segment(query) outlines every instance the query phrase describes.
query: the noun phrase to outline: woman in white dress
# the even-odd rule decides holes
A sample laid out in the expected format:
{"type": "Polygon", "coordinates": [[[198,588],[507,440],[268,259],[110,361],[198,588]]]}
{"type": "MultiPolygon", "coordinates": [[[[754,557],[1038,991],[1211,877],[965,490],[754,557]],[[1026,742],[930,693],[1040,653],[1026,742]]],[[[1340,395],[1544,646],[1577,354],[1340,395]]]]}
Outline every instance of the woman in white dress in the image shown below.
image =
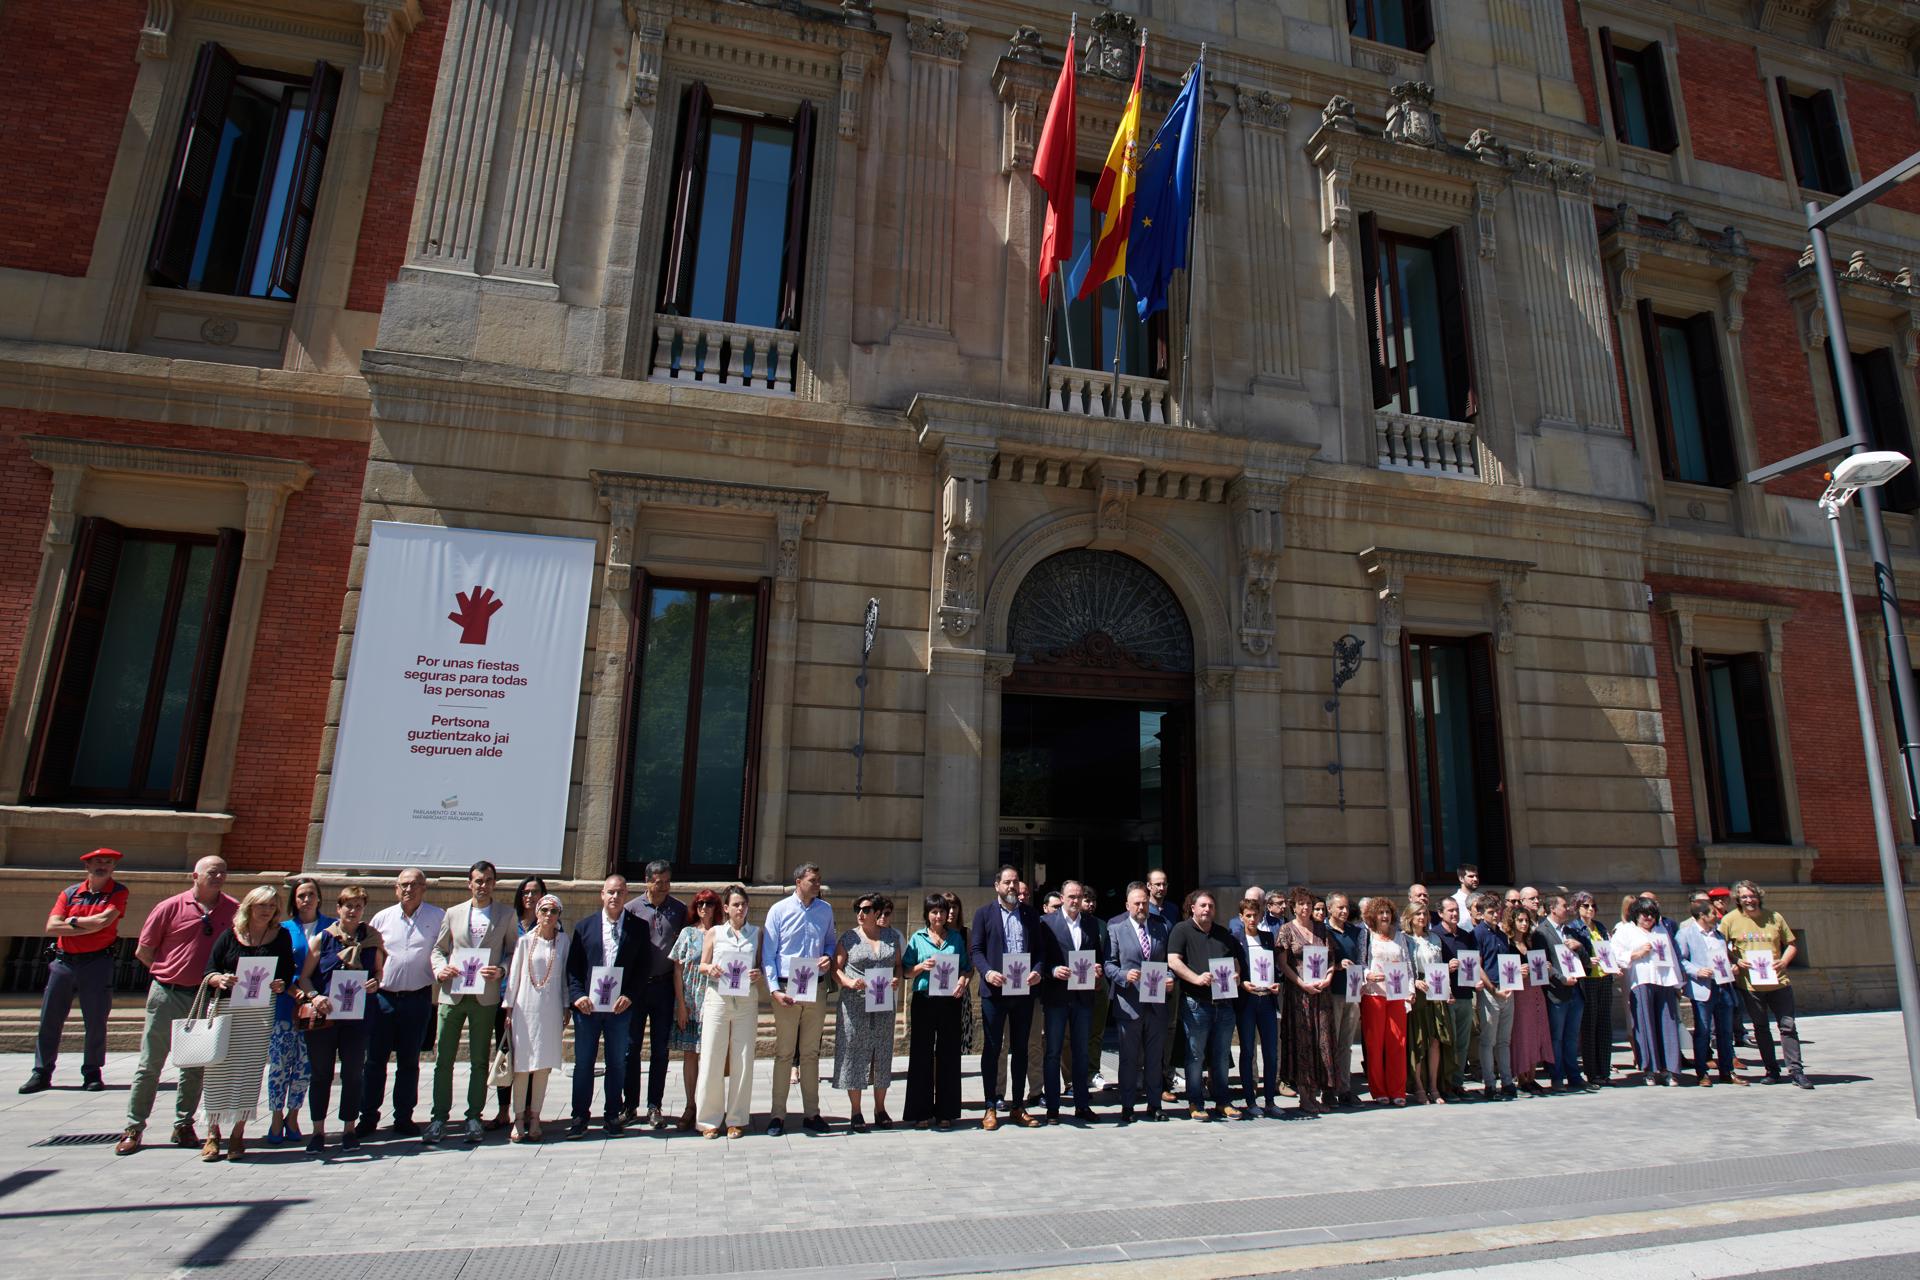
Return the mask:
{"type": "Polygon", "coordinates": [[[757,989],[763,975],[758,965],[760,929],[746,922],[749,899],[744,887],[734,884],[721,893],[725,920],[705,931],[700,968],[710,980],[700,1017],[702,1039],[697,1076],[696,1126],[707,1139],[743,1137],[749,1120],[754,1071],[754,1052],[759,1001],[757,989]],[[737,967],[749,992],[736,997],[723,994],[723,975],[737,967]]]}
{"type": "Polygon", "coordinates": [[[561,927],[561,903],[550,893],[537,901],[535,926],[520,939],[502,994],[502,1008],[507,1016],[513,1068],[511,1106],[514,1119],[510,1142],[539,1141],[543,1135],[540,1120],[549,1073],[562,1063],[562,1036],[567,1020],[565,968],[569,938],[561,927]]]}

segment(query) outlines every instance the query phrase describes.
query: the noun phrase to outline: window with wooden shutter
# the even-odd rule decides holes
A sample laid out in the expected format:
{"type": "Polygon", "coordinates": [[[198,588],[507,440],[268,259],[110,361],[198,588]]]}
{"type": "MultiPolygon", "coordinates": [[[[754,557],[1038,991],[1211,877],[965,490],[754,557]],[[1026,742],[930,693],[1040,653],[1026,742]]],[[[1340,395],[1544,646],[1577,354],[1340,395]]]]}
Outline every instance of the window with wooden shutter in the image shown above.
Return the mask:
{"type": "Polygon", "coordinates": [[[1411,414],[1456,421],[1473,421],[1479,410],[1474,372],[1471,319],[1464,274],[1464,259],[1457,231],[1427,238],[1380,230],[1370,213],[1360,215],[1363,270],[1375,404],[1411,414]]]}
{"type": "Polygon", "coordinates": [[[1719,655],[1697,651],[1695,686],[1701,745],[1714,842],[1789,843],[1769,706],[1768,659],[1763,653],[1719,655]]]}
{"type": "Polygon", "coordinates": [[[126,530],[96,517],[82,523],[46,695],[38,713],[29,777],[29,798],[43,802],[73,801],[191,808],[196,798],[240,563],[241,531],[228,530],[215,537],[126,530]]]}
{"type": "MultiPolygon", "coordinates": [[[[1872,351],[1852,353],[1855,384],[1866,419],[1862,425],[1871,448],[1915,455],[1905,399],[1902,394],[1900,367],[1890,350],[1883,348],[1872,351]]],[[[1920,479],[1909,466],[1880,489],[1880,499],[1884,509],[1908,513],[1920,512],[1920,479]]],[[[1837,420],[1843,414],[1831,346],[1827,347],[1828,370],[1837,420]]]]}
{"type": "Polygon", "coordinates": [[[1477,864],[1490,881],[1506,878],[1511,856],[1494,656],[1490,636],[1445,637],[1408,635],[1403,639],[1404,709],[1408,727],[1412,814],[1421,874],[1444,876],[1463,864],[1477,864]]]}
{"type": "Polygon", "coordinates": [[[1831,91],[1798,92],[1785,77],[1777,77],[1776,89],[1796,178],[1800,186],[1831,195],[1844,195],[1852,190],[1853,184],[1836,102],[1831,91]]]}
{"type": "Polygon", "coordinates": [[[201,46],[147,265],[152,283],[169,287],[240,296],[292,298],[298,291],[340,100],[341,73],[322,61],[306,78],[242,64],[217,43],[201,46]]]}
{"type": "Polygon", "coordinates": [[[1346,11],[1349,30],[1354,36],[1419,52],[1427,51],[1435,41],[1431,0],[1347,0],[1346,11]]]}
{"type": "Polygon", "coordinates": [[[1657,313],[1644,298],[1636,304],[1664,475],[1671,480],[1724,488],[1731,487],[1739,477],[1733,423],[1719,353],[1718,337],[1711,312],[1680,318],[1657,313]]]}
{"type": "Polygon", "coordinates": [[[1379,236],[1376,216],[1369,211],[1359,215],[1360,254],[1362,261],[1362,289],[1365,305],[1366,340],[1370,356],[1370,370],[1374,408],[1386,407],[1393,399],[1385,325],[1388,310],[1382,292],[1384,274],[1381,269],[1379,236]]]}
{"type": "Polygon", "coordinates": [[[1601,28],[1598,33],[1614,135],[1619,141],[1645,149],[1669,153],[1678,148],[1678,134],[1670,96],[1663,50],[1657,41],[1636,46],[1616,38],[1610,28],[1601,28]]]}
{"type": "MultiPolygon", "coordinates": [[[[1049,361],[1058,366],[1111,371],[1118,360],[1122,376],[1168,378],[1168,313],[1164,308],[1142,322],[1130,300],[1123,302],[1121,280],[1105,281],[1091,297],[1079,298],[1077,285],[1063,277],[1064,306],[1052,307],[1054,326],[1049,361]]],[[[1080,172],[1075,183],[1074,263],[1084,272],[1103,217],[1093,208],[1092,197],[1099,175],[1080,172]]]]}
{"type": "Polygon", "coordinates": [[[1474,369],[1471,314],[1465,277],[1465,264],[1468,260],[1462,250],[1460,233],[1456,230],[1445,233],[1431,241],[1436,260],[1436,279],[1446,365],[1449,400],[1445,416],[1456,421],[1473,421],[1479,411],[1474,369]]]}

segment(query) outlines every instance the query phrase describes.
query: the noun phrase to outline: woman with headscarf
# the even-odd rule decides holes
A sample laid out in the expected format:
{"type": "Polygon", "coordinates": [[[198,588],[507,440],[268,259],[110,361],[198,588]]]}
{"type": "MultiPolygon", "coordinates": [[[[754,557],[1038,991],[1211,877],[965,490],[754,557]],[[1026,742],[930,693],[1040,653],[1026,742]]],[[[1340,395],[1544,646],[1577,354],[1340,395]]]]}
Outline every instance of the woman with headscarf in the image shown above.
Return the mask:
{"type": "Polygon", "coordinates": [[[560,899],[548,893],[536,901],[534,926],[517,941],[513,963],[502,985],[501,1008],[508,1027],[506,1038],[511,1047],[512,1069],[511,1099],[513,1124],[509,1137],[510,1142],[538,1141],[542,1138],[541,1113],[550,1072],[562,1064],[562,1034],[568,1022],[566,963],[570,940],[562,925],[560,899]]]}

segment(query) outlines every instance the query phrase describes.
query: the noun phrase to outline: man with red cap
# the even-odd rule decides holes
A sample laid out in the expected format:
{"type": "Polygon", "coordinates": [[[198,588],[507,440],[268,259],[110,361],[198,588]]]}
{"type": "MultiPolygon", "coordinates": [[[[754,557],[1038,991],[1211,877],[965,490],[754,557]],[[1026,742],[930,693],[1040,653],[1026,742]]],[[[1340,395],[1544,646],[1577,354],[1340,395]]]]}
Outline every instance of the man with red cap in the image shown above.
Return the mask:
{"type": "Polygon", "coordinates": [[[64,1027],[77,994],[85,1027],[82,1066],[83,1089],[96,1092],[105,1088],[102,1078],[112,997],[112,948],[129,902],[129,889],[115,881],[113,872],[122,855],[116,850],[101,847],[81,857],[87,878],[60,891],[46,924],[44,933],[56,939],[57,952],[50,965],[38,1030],[34,1067],[18,1092],[25,1095],[49,1089],[64,1027]]]}

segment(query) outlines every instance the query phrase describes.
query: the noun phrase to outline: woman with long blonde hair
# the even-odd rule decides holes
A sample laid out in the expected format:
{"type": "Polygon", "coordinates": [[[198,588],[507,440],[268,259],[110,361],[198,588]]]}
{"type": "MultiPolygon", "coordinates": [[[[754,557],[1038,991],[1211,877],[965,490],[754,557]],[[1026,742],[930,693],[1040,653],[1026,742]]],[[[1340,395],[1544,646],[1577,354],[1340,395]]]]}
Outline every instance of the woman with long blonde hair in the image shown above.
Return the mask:
{"type": "Polygon", "coordinates": [[[275,1000],[269,999],[258,1005],[232,1009],[231,1002],[239,980],[240,959],[268,957],[276,962],[269,988],[275,997],[284,992],[295,976],[292,942],[280,924],[278,896],[274,888],[262,885],[249,892],[239,903],[232,928],[215,941],[208,962],[206,984],[228,994],[229,1042],[226,1057],[205,1069],[201,1109],[209,1130],[200,1157],[207,1162],[221,1160],[221,1128],[231,1132],[225,1158],[238,1161],[244,1153],[245,1124],[257,1117],[262,1091],[262,1078],[268,1064],[275,1017],[275,1000]]]}

